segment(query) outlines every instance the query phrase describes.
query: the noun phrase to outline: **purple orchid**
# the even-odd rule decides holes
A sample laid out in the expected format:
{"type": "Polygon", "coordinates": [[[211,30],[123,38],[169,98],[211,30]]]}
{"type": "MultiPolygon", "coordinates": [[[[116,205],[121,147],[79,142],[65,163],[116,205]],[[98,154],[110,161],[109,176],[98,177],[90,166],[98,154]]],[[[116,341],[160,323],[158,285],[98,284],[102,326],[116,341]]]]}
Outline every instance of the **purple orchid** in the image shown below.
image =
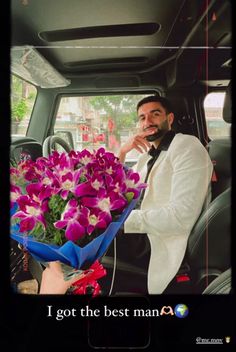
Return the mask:
{"type": "Polygon", "coordinates": [[[12,184],[11,187],[10,193],[10,197],[11,205],[10,203],[11,208],[13,207],[18,198],[22,195],[21,190],[21,188],[12,184]]]}
{"type": "Polygon", "coordinates": [[[80,178],[81,172],[81,170],[77,170],[73,172],[69,172],[61,176],[61,180],[60,184],[61,190],[60,194],[63,199],[66,200],[69,194],[69,192],[75,192],[77,184],[78,184],[80,178]]]}
{"type": "Polygon", "coordinates": [[[121,194],[125,194],[127,190],[127,186],[125,182],[126,178],[126,176],[123,167],[118,167],[120,168],[117,168],[115,173],[112,176],[108,174],[105,175],[105,181],[108,192],[114,191],[115,192],[121,194]]]}
{"type": "Polygon", "coordinates": [[[46,169],[44,173],[41,178],[41,183],[45,185],[51,186],[54,189],[59,191],[60,189],[60,179],[59,179],[57,174],[53,172],[49,169],[46,169]]]}
{"type": "Polygon", "coordinates": [[[20,218],[20,232],[24,232],[33,230],[38,223],[40,223],[44,226],[42,227],[45,228],[46,224],[43,214],[43,211],[40,204],[37,202],[33,200],[27,195],[23,195],[18,198],[17,201],[20,210],[16,212],[13,216],[13,218],[20,218]]]}
{"type": "Polygon", "coordinates": [[[65,233],[66,238],[74,242],[81,238],[85,235],[85,227],[88,226],[88,209],[84,208],[80,209],[78,205],[78,202],[74,199],[73,199],[68,202],[60,220],[54,223],[55,228],[60,229],[66,228],[65,233]]]}
{"type": "Polygon", "coordinates": [[[45,229],[46,224],[44,216],[44,213],[48,211],[48,200],[52,194],[52,187],[43,185],[40,183],[31,183],[26,186],[27,195],[23,195],[19,196],[16,200],[20,209],[19,211],[14,214],[13,218],[18,218],[22,219],[20,222],[20,231],[22,232],[27,231],[31,231],[39,221],[45,229]]]}
{"type": "Polygon", "coordinates": [[[58,172],[59,175],[62,176],[66,174],[72,170],[73,170],[73,163],[71,159],[70,159],[66,153],[62,153],[59,158],[56,159],[56,164],[54,164],[54,168],[56,172],[58,172]]]}
{"type": "Polygon", "coordinates": [[[96,196],[98,192],[100,189],[104,189],[104,180],[102,176],[97,174],[98,175],[94,174],[88,181],[80,184],[75,188],[74,194],[78,197],[88,196],[88,195],[92,196],[96,196]]]}
{"type": "Polygon", "coordinates": [[[35,181],[39,182],[42,176],[43,170],[40,170],[38,166],[37,168],[36,162],[35,164],[30,166],[27,171],[26,171],[24,176],[26,181],[35,181]]]}
{"type": "Polygon", "coordinates": [[[17,180],[18,180],[20,173],[19,175],[19,170],[17,168],[13,167],[11,167],[10,170],[10,176],[11,184],[15,184],[13,185],[17,184],[17,180]]]}
{"type": "Polygon", "coordinates": [[[146,187],[146,184],[144,183],[140,183],[140,178],[139,174],[130,169],[128,172],[127,171],[125,183],[127,187],[127,192],[132,192],[134,195],[134,199],[135,199],[139,196],[142,189],[146,187]]]}
{"type": "Polygon", "coordinates": [[[108,214],[105,212],[97,211],[93,209],[94,210],[89,211],[88,218],[88,222],[87,231],[88,235],[91,235],[94,230],[97,229],[105,229],[108,225],[110,222],[110,217],[106,215],[108,214]]]}
{"type": "Polygon", "coordinates": [[[25,180],[24,175],[22,169],[20,164],[19,169],[12,167],[10,169],[10,176],[11,184],[13,185],[17,185],[21,186],[25,184],[25,180]]]}
{"type": "Polygon", "coordinates": [[[77,158],[78,163],[82,163],[81,164],[86,166],[87,165],[91,162],[92,162],[93,158],[93,156],[89,151],[85,149],[86,150],[84,150],[80,152],[78,152],[77,157],[77,158]]]}
{"type": "Polygon", "coordinates": [[[26,186],[26,190],[30,198],[35,202],[39,204],[43,212],[49,211],[48,210],[48,200],[51,196],[53,193],[53,189],[49,186],[45,185],[41,183],[31,183],[33,184],[29,184],[26,186]]]}
{"type": "Polygon", "coordinates": [[[121,195],[113,191],[108,194],[107,193],[104,189],[100,189],[97,194],[97,197],[85,197],[81,199],[81,204],[89,208],[97,208],[101,211],[107,214],[108,217],[111,222],[112,217],[111,215],[111,211],[116,210],[123,210],[124,208],[127,204],[127,200],[121,195]]]}

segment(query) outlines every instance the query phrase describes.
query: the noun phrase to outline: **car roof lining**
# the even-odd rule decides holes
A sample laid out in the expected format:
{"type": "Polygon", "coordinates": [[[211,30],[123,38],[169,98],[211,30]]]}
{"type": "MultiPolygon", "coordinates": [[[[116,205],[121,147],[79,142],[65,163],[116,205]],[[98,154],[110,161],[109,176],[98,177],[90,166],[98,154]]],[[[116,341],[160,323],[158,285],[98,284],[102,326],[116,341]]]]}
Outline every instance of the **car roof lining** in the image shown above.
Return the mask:
{"type": "Polygon", "coordinates": [[[158,77],[159,85],[168,87],[169,82],[166,78],[169,74],[171,66],[173,70],[171,84],[182,84],[187,81],[191,85],[193,80],[205,78],[204,73],[198,78],[199,70],[197,66],[204,50],[211,61],[210,69],[208,73],[209,79],[213,80],[217,72],[217,79],[229,78],[231,73],[224,65],[231,58],[231,1],[209,0],[206,5],[206,0],[148,0],[99,0],[99,8],[96,1],[70,0],[60,0],[49,2],[45,0],[30,2],[26,5],[17,0],[12,0],[12,45],[33,45],[64,77],[72,79],[89,75],[91,79],[103,79],[104,75],[112,77],[118,73],[124,76],[129,75],[136,76],[141,85],[148,85],[152,80],[152,76],[158,77]],[[186,70],[180,68],[187,62],[186,70]],[[179,74],[176,75],[177,83],[174,79],[176,69],[179,74]],[[191,67],[191,61],[197,64],[191,67]],[[163,69],[168,73],[162,74],[163,69]]]}

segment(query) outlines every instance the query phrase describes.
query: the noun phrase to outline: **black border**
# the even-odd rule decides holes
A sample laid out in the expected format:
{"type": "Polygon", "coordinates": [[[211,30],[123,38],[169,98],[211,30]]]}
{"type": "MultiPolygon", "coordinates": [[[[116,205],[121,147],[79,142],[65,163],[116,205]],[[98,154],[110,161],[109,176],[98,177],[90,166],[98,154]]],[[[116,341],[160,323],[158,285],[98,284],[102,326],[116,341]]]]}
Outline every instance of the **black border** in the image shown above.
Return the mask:
{"type": "MultiPolygon", "coordinates": [[[[18,351],[38,350],[50,351],[74,348],[84,351],[91,351],[95,350],[88,344],[89,326],[89,319],[83,318],[70,319],[59,321],[47,317],[47,305],[53,305],[54,309],[65,308],[82,307],[89,304],[91,298],[87,296],[43,296],[17,295],[10,292],[9,277],[9,161],[10,133],[10,77],[9,73],[10,51],[10,4],[5,0],[4,9],[1,14],[2,37],[0,63],[1,76],[0,101],[1,130],[0,147],[0,216],[1,222],[0,245],[0,255],[1,271],[0,290],[1,294],[0,301],[0,321],[1,343],[10,348],[14,348],[18,351]]],[[[231,335],[231,343],[223,346],[226,348],[236,344],[235,327],[235,292],[231,295],[213,295],[209,296],[203,295],[174,296],[170,295],[151,296],[147,297],[152,307],[160,308],[164,305],[170,305],[174,306],[179,303],[185,303],[189,309],[189,315],[186,319],[170,318],[150,318],[148,325],[150,322],[149,330],[151,338],[149,345],[145,349],[146,351],[163,350],[168,346],[185,345],[195,345],[195,340],[198,336],[204,338],[224,338],[231,335]]],[[[232,165],[234,165],[235,145],[235,124],[233,120],[232,129],[233,146],[232,151],[232,165]]],[[[130,298],[117,298],[116,304],[130,307],[130,298]]],[[[234,257],[235,237],[232,235],[232,257],[234,257]]],[[[235,279],[234,260],[232,259],[233,273],[233,286],[235,289],[235,279]]],[[[125,325],[122,317],[117,328],[122,330],[125,325]]],[[[235,234],[235,221],[233,221],[231,234],[235,234]]],[[[234,201],[235,188],[233,183],[232,197],[234,201]]],[[[96,303],[102,308],[104,301],[96,303]]],[[[137,329],[137,334],[142,334],[142,330],[137,329]]],[[[102,324],[102,320],[97,320],[97,324],[102,324]]],[[[232,116],[234,117],[234,98],[232,116]]],[[[236,89],[233,84],[233,96],[236,89]]],[[[129,344],[128,337],[124,344],[129,344]]],[[[204,351],[208,348],[204,346],[204,351]]],[[[144,320],[144,324],[148,323],[144,320]]]]}

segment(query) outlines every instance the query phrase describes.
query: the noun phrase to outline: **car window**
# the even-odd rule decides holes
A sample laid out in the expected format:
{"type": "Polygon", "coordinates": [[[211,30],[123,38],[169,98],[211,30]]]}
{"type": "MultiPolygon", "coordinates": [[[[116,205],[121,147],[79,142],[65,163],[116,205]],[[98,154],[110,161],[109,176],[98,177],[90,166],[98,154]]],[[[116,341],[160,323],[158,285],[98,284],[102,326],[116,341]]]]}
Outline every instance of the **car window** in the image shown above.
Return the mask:
{"type": "Polygon", "coordinates": [[[214,139],[231,136],[230,135],[230,124],[226,123],[223,119],[223,109],[225,94],[225,92],[212,92],[214,93],[209,93],[205,98],[204,103],[204,107],[207,126],[208,135],[212,140],[214,139]]]}
{"type": "Polygon", "coordinates": [[[31,84],[14,75],[11,75],[11,136],[26,136],[26,134],[31,114],[36,97],[37,89],[31,84]]]}
{"type": "MultiPolygon", "coordinates": [[[[91,150],[102,147],[117,154],[121,144],[125,142],[134,132],[137,127],[137,121],[136,108],[137,102],[147,95],[118,95],[96,96],[84,96],[62,97],[60,103],[56,118],[54,129],[55,134],[65,131],[71,131],[73,138],[74,146],[76,150],[86,149],[91,150]]],[[[136,161],[139,153],[136,151],[131,151],[127,156],[127,161],[136,161]]]]}

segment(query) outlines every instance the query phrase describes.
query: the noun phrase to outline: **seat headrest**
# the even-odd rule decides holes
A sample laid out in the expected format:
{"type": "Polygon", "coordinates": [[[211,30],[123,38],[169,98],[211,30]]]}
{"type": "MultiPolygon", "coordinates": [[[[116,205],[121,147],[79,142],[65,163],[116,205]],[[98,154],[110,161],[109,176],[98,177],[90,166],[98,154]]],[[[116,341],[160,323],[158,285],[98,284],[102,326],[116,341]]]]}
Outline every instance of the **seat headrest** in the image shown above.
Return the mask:
{"type": "Polygon", "coordinates": [[[231,177],[231,171],[232,173],[231,166],[231,138],[225,139],[216,139],[208,143],[208,150],[210,157],[214,164],[216,173],[222,177],[231,177]]]}
{"type": "Polygon", "coordinates": [[[223,118],[225,122],[230,123],[231,123],[232,113],[232,95],[231,88],[232,90],[231,83],[232,82],[230,82],[226,90],[225,99],[224,98],[223,114],[223,118]]]}

